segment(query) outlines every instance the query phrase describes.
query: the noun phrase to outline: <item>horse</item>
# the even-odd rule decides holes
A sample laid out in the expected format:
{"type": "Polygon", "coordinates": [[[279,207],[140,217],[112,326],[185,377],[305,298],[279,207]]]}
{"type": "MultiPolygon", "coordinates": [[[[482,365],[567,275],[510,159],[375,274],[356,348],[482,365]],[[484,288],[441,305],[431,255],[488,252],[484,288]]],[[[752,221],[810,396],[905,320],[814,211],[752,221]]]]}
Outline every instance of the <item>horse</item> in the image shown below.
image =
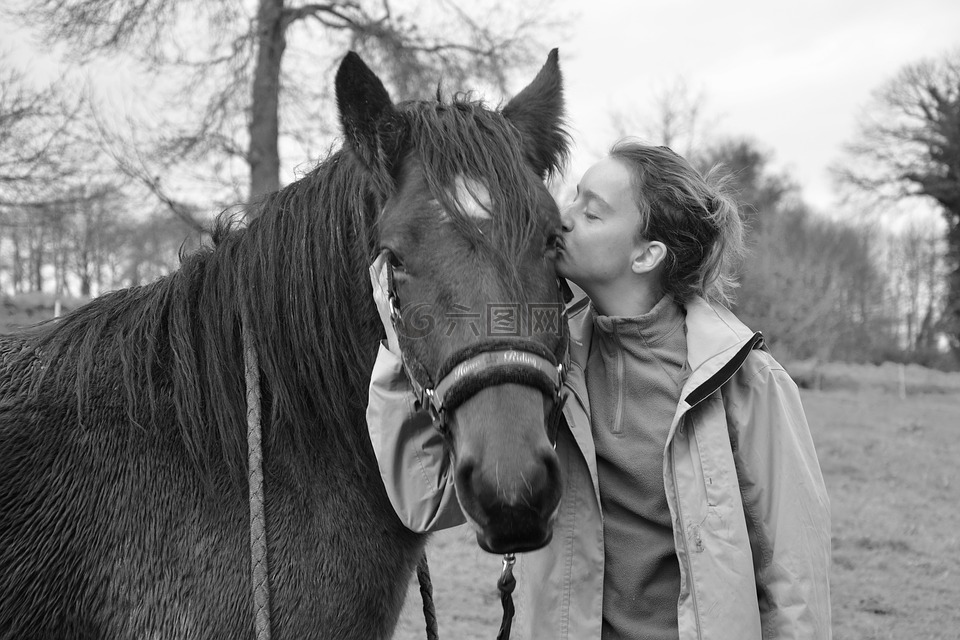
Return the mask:
{"type": "MultiPolygon", "coordinates": [[[[150,284],[107,293],[59,319],[0,338],[0,639],[239,638],[253,635],[246,444],[245,339],[258,358],[272,628],[274,638],[386,638],[393,633],[413,570],[428,538],[403,526],[387,498],[365,423],[369,381],[384,330],[371,297],[368,267],[381,252],[389,251],[401,346],[411,376],[426,386],[473,357],[526,355],[556,361],[566,338],[529,312],[556,303],[560,291],[552,263],[560,216],[543,180],[565,161],[569,137],[563,127],[561,77],[555,49],[532,82],[501,108],[488,107],[471,93],[394,103],[377,75],[354,53],[347,54],[336,71],[335,94],[344,142],[303,178],[235,212],[219,215],[209,244],[182,258],[178,270],[150,284]],[[503,307],[519,311],[510,335],[501,335],[503,307]],[[417,324],[426,317],[435,328],[429,332],[417,324]]],[[[458,379],[459,399],[441,407],[444,445],[455,470],[458,500],[486,549],[501,553],[546,545],[559,499],[558,465],[546,426],[556,399],[530,374],[496,367],[493,375],[458,379]]]]}

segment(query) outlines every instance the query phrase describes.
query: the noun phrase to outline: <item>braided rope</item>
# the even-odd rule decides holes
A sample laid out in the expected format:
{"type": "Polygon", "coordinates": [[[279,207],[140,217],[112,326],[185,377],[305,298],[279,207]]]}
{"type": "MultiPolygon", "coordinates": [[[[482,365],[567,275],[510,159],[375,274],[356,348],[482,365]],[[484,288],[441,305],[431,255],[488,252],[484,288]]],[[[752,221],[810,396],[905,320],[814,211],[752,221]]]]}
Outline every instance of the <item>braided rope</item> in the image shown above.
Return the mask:
{"type": "Polygon", "coordinates": [[[427,558],[426,550],[424,549],[417,565],[417,574],[423,606],[423,612],[426,628],[426,633],[428,640],[438,640],[438,627],[433,597],[433,590],[427,558]]]}
{"type": "Polygon", "coordinates": [[[500,629],[497,636],[497,640],[509,640],[510,636],[515,609],[512,597],[512,593],[516,585],[516,580],[513,574],[513,566],[515,562],[515,558],[514,554],[504,554],[503,569],[497,584],[498,591],[500,592],[503,611],[503,615],[500,629]]]}
{"type": "Polygon", "coordinates": [[[256,640],[271,640],[269,575],[267,554],[266,521],[264,498],[264,479],[263,470],[259,367],[257,355],[245,321],[241,330],[243,343],[246,387],[247,414],[250,522],[251,571],[253,582],[254,625],[256,640]]]}

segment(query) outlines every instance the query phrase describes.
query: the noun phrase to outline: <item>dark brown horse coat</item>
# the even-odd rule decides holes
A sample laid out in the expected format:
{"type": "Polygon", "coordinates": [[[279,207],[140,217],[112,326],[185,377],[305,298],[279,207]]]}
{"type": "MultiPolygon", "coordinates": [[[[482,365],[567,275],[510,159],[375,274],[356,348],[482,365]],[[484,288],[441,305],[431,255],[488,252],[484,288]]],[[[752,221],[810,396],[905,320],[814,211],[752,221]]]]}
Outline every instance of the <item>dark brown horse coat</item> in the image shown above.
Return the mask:
{"type": "MultiPolygon", "coordinates": [[[[364,428],[366,391],[381,329],[368,292],[366,268],[379,249],[377,219],[387,201],[416,190],[442,203],[454,175],[473,175],[490,185],[496,214],[493,227],[470,239],[480,262],[515,265],[509,282],[543,297],[554,284],[546,270],[531,281],[521,258],[560,223],[540,179],[564,157],[566,139],[560,127],[560,78],[554,53],[535,81],[500,113],[468,101],[391,104],[375,75],[352,53],[344,60],[337,78],[337,97],[347,143],[303,179],[265,198],[246,228],[219,220],[212,246],[184,259],[178,271],[152,284],[106,294],[54,323],[0,338],[0,639],[242,638],[252,636],[244,387],[241,320],[247,317],[261,367],[273,638],[389,638],[425,538],[402,527],[387,501],[364,428]]],[[[467,338],[437,333],[421,341],[421,361],[431,364],[450,342],[467,338]]],[[[450,235],[472,228],[452,204],[450,235]]],[[[425,230],[437,226],[424,211],[408,211],[425,230]]],[[[434,282],[434,290],[476,286],[467,282],[434,282]]],[[[441,246],[436,260],[454,262],[441,246]]]]}

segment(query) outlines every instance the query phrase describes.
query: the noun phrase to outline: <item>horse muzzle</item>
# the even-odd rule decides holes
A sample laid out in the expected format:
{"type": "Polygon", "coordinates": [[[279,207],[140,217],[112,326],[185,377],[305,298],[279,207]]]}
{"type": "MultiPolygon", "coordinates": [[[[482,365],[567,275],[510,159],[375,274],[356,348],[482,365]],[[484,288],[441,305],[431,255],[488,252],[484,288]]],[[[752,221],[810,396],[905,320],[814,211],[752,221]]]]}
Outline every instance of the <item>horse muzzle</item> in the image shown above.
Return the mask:
{"type": "MultiPolygon", "coordinates": [[[[485,551],[495,554],[520,553],[537,550],[546,546],[552,540],[557,510],[556,510],[545,523],[531,523],[527,526],[523,527],[512,526],[506,530],[492,529],[475,529],[477,543],[485,551]]],[[[508,521],[516,525],[522,522],[525,517],[521,514],[511,516],[507,515],[508,521]]]]}
{"type": "Polygon", "coordinates": [[[460,459],[455,471],[456,490],[461,509],[476,529],[478,544],[486,551],[499,554],[529,551],[541,548],[550,542],[560,500],[561,490],[559,462],[552,447],[542,447],[521,457],[490,459],[484,464],[471,458],[460,459]]]}

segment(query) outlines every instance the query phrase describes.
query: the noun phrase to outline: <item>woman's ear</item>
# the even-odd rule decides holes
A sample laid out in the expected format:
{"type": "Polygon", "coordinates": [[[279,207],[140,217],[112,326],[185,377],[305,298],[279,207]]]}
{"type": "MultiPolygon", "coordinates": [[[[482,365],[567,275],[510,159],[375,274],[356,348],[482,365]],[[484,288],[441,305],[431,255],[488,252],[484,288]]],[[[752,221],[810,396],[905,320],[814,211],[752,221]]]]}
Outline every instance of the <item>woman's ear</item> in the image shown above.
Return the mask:
{"type": "Polygon", "coordinates": [[[634,273],[641,274],[650,273],[659,267],[665,259],[667,252],[666,246],[661,241],[647,241],[645,240],[640,242],[632,255],[632,259],[631,268],[634,273]]]}

